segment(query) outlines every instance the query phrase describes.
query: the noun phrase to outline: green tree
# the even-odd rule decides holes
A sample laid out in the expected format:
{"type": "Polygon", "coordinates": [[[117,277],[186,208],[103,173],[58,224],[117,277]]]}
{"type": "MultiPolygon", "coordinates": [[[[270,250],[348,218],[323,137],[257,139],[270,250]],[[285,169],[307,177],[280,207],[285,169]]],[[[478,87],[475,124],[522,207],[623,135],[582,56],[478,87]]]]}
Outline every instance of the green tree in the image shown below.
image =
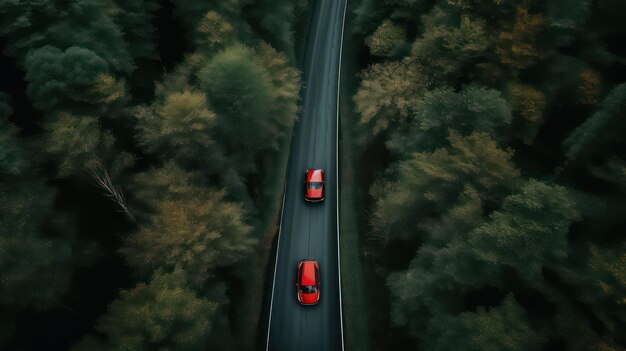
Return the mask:
{"type": "Polygon", "coordinates": [[[11,123],[7,121],[8,117],[12,112],[12,107],[5,101],[9,99],[6,94],[0,93],[0,179],[7,175],[12,176],[16,176],[25,173],[29,166],[29,162],[24,151],[20,146],[17,139],[17,129],[11,123]]]}
{"type": "Polygon", "coordinates": [[[572,299],[577,302],[582,302],[585,306],[585,311],[591,312],[598,321],[600,321],[609,334],[619,338],[620,326],[626,323],[625,313],[626,307],[626,249],[623,245],[613,248],[602,248],[590,243],[587,257],[577,259],[575,264],[563,264],[557,266],[557,271],[562,280],[569,286],[568,299],[572,299]]]}
{"type": "Polygon", "coordinates": [[[110,305],[106,314],[99,319],[96,324],[96,330],[107,336],[108,341],[103,342],[93,337],[88,337],[72,350],[147,350],[204,350],[212,328],[213,318],[217,308],[217,304],[200,298],[189,288],[186,282],[184,272],[177,270],[171,273],[156,273],[148,284],[140,283],[134,289],[121,291],[119,298],[110,305]]]}
{"type": "Polygon", "coordinates": [[[611,150],[611,152],[620,152],[620,146],[624,146],[622,137],[626,129],[623,116],[626,110],[626,84],[622,84],[615,87],[602,102],[597,111],[572,133],[565,141],[567,161],[573,166],[581,164],[587,166],[591,166],[600,164],[606,159],[606,150],[611,150]]]}
{"type": "Polygon", "coordinates": [[[115,0],[116,3],[119,8],[115,13],[114,19],[123,33],[124,40],[127,44],[130,55],[135,59],[139,58],[154,59],[158,57],[156,50],[156,29],[152,24],[156,11],[159,7],[158,1],[154,0],[115,0]]]}
{"type": "MultiPolygon", "coordinates": [[[[282,113],[275,115],[274,104],[276,100],[273,82],[270,73],[258,59],[253,50],[242,45],[234,45],[223,50],[208,62],[199,74],[203,88],[207,91],[215,110],[218,115],[216,126],[216,136],[240,174],[244,175],[256,172],[254,157],[263,150],[272,150],[278,147],[278,139],[288,131],[283,127],[296,117],[282,113]]],[[[288,92],[294,95],[294,90],[288,92]]]]}
{"type": "Polygon", "coordinates": [[[99,76],[109,73],[109,67],[106,61],[91,50],[73,46],[65,50],[50,46],[46,46],[35,50],[30,51],[25,60],[26,70],[26,80],[29,84],[28,93],[32,100],[34,106],[43,111],[50,111],[66,106],[71,107],[97,104],[104,97],[97,94],[93,90],[99,76]]]}
{"type": "Polygon", "coordinates": [[[506,265],[513,267],[523,278],[531,280],[536,279],[541,276],[542,269],[545,265],[565,258],[568,252],[567,235],[571,224],[580,219],[580,213],[574,198],[565,187],[557,186],[552,186],[531,179],[521,190],[518,194],[512,195],[505,199],[502,209],[491,214],[488,222],[474,230],[470,235],[469,243],[479,258],[487,264],[495,267],[506,265]]]}
{"type": "Polygon", "coordinates": [[[449,88],[436,89],[425,93],[414,105],[410,124],[407,132],[394,134],[387,145],[392,150],[404,156],[416,151],[428,150],[445,145],[445,140],[449,130],[454,130],[463,135],[467,135],[473,132],[486,132],[494,139],[498,138],[511,121],[511,112],[506,101],[498,91],[475,85],[464,86],[458,93],[449,88]]]}
{"type": "MultiPolygon", "coordinates": [[[[134,68],[134,63],[130,55],[120,27],[115,22],[115,16],[120,10],[112,1],[82,0],[73,1],[72,6],[68,6],[66,2],[61,0],[54,0],[42,2],[37,0],[28,0],[16,1],[0,1],[0,31],[8,41],[8,52],[21,62],[29,55],[31,50],[36,50],[46,46],[55,47],[64,52],[72,47],[79,47],[83,50],[88,50],[106,62],[109,68],[116,73],[130,74],[134,68]]],[[[50,70],[50,65],[38,69],[43,71],[50,70]]],[[[27,76],[29,70],[27,66],[27,76]]]]}
{"type": "Polygon", "coordinates": [[[408,237],[415,231],[414,216],[419,213],[422,218],[436,217],[448,209],[468,187],[473,188],[483,202],[494,206],[514,187],[519,177],[519,172],[511,161],[512,152],[499,149],[496,143],[485,133],[474,133],[465,137],[453,132],[447,137],[451,147],[439,149],[431,153],[415,153],[409,159],[398,163],[395,174],[381,185],[373,187],[371,193],[376,202],[374,208],[373,216],[379,230],[399,238],[408,237]]]}
{"type": "Polygon", "coordinates": [[[480,351],[484,350],[499,351],[518,351],[531,350],[539,348],[540,335],[533,330],[522,307],[516,302],[513,296],[509,295],[500,306],[489,308],[488,310],[480,306],[476,312],[464,312],[458,316],[438,315],[429,323],[425,345],[428,350],[455,351],[480,351]]]}
{"type": "Polygon", "coordinates": [[[592,0],[551,0],[545,2],[545,10],[549,23],[551,33],[558,45],[564,46],[576,38],[576,35],[581,32],[584,25],[590,14],[592,0]]]}
{"type": "Polygon", "coordinates": [[[255,240],[250,237],[251,229],[245,222],[243,209],[239,204],[228,202],[224,199],[225,192],[212,189],[206,185],[189,183],[196,175],[174,177],[184,172],[172,164],[168,164],[163,170],[152,170],[138,179],[151,179],[158,186],[154,188],[149,188],[150,181],[144,185],[151,193],[160,195],[147,200],[152,203],[153,213],[148,220],[138,231],[127,238],[125,246],[120,250],[130,265],[143,275],[149,274],[159,269],[171,270],[182,267],[190,284],[197,287],[209,278],[216,268],[232,265],[246,257],[252,250],[255,240]],[[164,187],[169,188],[172,192],[154,192],[164,187]]]}
{"type": "MultiPolygon", "coordinates": [[[[48,238],[42,232],[48,216],[52,215],[52,192],[46,187],[38,183],[14,180],[13,182],[0,185],[0,222],[0,275],[2,279],[0,286],[0,306],[16,310],[25,309],[44,310],[55,305],[62,294],[67,290],[71,272],[70,268],[72,252],[68,244],[59,238],[48,238]]],[[[26,173],[20,177],[29,177],[26,173]]]]}
{"type": "Polygon", "coordinates": [[[480,59],[484,57],[491,45],[486,24],[483,19],[464,15],[457,20],[437,6],[429,15],[424,17],[424,31],[421,37],[417,38],[413,44],[411,58],[422,66],[425,74],[435,80],[444,79],[450,79],[458,77],[463,69],[472,67],[478,63],[480,59]]]}

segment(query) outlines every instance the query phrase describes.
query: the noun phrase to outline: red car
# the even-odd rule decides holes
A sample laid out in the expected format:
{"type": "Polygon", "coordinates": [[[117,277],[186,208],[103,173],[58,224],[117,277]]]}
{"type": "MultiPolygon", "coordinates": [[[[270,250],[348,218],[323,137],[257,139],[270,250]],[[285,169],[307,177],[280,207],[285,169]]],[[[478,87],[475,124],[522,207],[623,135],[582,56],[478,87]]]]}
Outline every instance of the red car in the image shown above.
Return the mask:
{"type": "Polygon", "coordinates": [[[305,260],[301,260],[298,264],[298,268],[296,284],[297,290],[297,300],[303,305],[313,305],[318,303],[320,295],[320,278],[319,265],[318,261],[309,259],[305,260]]]}
{"type": "Polygon", "coordinates": [[[325,175],[323,169],[307,169],[305,173],[305,200],[311,202],[319,202],[324,200],[325,194],[325,175]]]}

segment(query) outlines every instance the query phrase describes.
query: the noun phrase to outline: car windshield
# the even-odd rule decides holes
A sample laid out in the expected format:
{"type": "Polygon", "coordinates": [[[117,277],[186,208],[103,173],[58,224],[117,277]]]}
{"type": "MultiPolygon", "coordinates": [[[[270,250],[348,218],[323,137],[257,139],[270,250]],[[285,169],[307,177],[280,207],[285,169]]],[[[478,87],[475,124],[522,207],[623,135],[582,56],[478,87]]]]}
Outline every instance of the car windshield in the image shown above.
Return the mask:
{"type": "Polygon", "coordinates": [[[308,184],[308,189],[321,189],[322,185],[322,183],[320,182],[311,182],[309,183],[308,184]]]}
{"type": "Polygon", "coordinates": [[[316,286],[300,286],[300,292],[307,294],[316,292],[317,290],[316,286]]]}

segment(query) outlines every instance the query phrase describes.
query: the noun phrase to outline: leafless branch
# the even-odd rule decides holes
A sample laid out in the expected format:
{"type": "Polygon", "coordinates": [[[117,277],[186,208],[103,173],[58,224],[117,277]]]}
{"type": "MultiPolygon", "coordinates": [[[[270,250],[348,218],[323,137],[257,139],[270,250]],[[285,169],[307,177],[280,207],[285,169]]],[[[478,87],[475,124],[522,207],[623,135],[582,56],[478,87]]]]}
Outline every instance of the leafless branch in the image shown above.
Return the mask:
{"type": "Polygon", "coordinates": [[[89,167],[88,172],[97,186],[103,190],[103,195],[109,198],[120,208],[117,210],[123,213],[133,222],[135,222],[135,218],[130,212],[126,204],[125,198],[121,188],[114,185],[106,168],[100,160],[96,159],[94,163],[89,167]]]}
{"type": "Polygon", "coordinates": [[[370,230],[367,234],[366,241],[373,241],[378,243],[384,247],[388,244],[389,240],[389,234],[388,225],[386,221],[378,216],[373,215],[366,211],[365,215],[370,228],[370,230]]]}

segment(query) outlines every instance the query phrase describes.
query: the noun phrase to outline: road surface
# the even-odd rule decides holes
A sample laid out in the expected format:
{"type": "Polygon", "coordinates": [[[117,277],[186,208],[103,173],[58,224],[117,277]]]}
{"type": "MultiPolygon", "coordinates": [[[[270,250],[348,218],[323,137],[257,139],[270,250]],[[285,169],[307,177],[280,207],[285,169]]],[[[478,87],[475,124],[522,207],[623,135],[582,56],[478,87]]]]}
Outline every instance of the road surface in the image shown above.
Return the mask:
{"type": "Polygon", "coordinates": [[[304,64],[304,87],[302,93],[303,109],[295,126],[287,175],[287,181],[275,265],[266,344],[267,350],[328,351],[343,349],[343,339],[340,297],[337,217],[337,115],[339,70],[346,0],[316,0],[307,40],[304,64]],[[304,258],[313,258],[319,260],[321,273],[320,302],[314,306],[302,306],[297,303],[295,281],[298,261],[304,258]],[[307,168],[323,168],[326,173],[326,198],[324,202],[316,204],[305,203],[303,198],[304,188],[304,173],[307,168]]]}

